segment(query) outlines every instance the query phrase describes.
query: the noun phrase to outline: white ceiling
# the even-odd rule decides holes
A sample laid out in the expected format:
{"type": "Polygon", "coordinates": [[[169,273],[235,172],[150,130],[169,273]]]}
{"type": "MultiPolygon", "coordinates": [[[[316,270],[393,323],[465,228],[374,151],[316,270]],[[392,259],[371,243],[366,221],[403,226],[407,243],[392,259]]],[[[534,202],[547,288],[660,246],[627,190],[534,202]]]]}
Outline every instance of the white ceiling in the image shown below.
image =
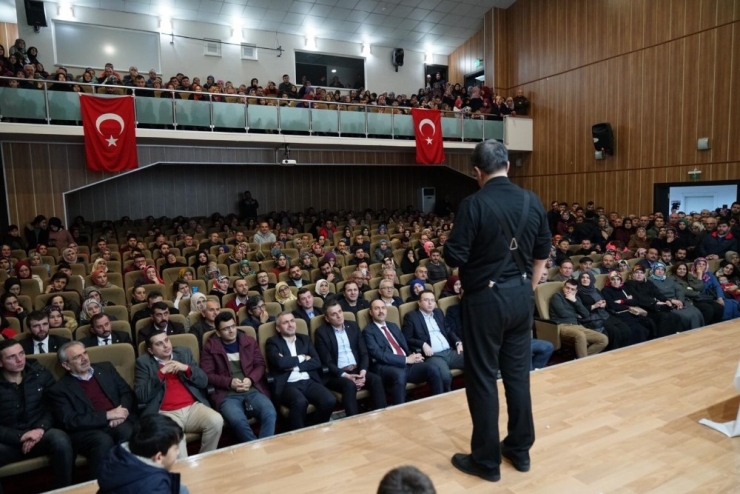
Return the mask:
{"type": "Polygon", "coordinates": [[[170,18],[228,25],[295,35],[310,35],[321,38],[403,48],[417,51],[447,55],[466,41],[482,27],[484,14],[493,7],[508,8],[515,0],[325,0],[86,0],[70,0],[71,5],[160,16],[169,14],[170,18]]]}

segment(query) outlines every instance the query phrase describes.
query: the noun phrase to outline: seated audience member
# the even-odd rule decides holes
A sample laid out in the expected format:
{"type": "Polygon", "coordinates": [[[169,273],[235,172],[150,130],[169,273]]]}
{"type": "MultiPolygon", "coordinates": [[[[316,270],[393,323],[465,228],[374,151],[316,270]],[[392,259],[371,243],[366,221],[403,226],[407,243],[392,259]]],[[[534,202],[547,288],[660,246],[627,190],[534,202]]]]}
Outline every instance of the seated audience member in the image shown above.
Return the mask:
{"type": "Polygon", "coordinates": [[[354,257],[349,261],[348,265],[352,265],[357,266],[361,262],[366,262],[369,260],[369,256],[363,248],[357,248],[354,252],[354,257]]]}
{"type": "Polygon", "coordinates": [[[580,248],[572,254],[575,255],[587,256],[599,253],[600,249],[598,249],[596,245],[593,245],[590,239],[583,239],[580,243],[580,248]]]}
{"type": "Polygon", "coordinates": [[[636,305],[646,311],[647,316],[655,322],[656,328],[655,338],[677,333],[685,327],[677,314],[673,313],[666,297],[662,295],[655,285],[647,282],[645,270],[641,265],[635,265],[632,270],[630,279],[623,284],[623,290],[627,296],[631,297],[636,305]]]}
{"type": "Polygon", "coordinates": [[[430,252],[430,260],[426,265],[428,273],[428,281],[431,283],[435,283],[446,280],[449,274],[447,266],[441,259],[441,252],[437,249],[432,249],[430,252]]]}
{"type": "Polygon", "coordinates": [[[419,260],[416,255],[413,249],[409,247],[405,249],[401,263],[401,270],[403,274],[410,274],[415,272],[419,264],[419,260]]]}
{"type": "Polygon", "coordinates": [[[562,261],[559,265],[559,271],[548,281],[563,282],[572,279],[574,275],[573,270],[574,267],[572,261],[568,260],[562,261]]]}
{"type": "Polygon", "coordinates": [[[236,296],[226,304],[226,308],[230,309],[237,313],[242,306],[246,306],[248,299],[248,287],[246,279],[238,279],[234,281],[234,291],[236,296]]]}
{"type": "Polygon", "coordinates": [[[310,327],[310,321],[315,317],[323,315],[323,310],[318,307],[314,307],[314,298],[310,291],[306,288],[302,288],[298,290],[297,299],[297,309],[293,311],[293,315],[297,318],[303,319],[306,323],[307,327],[310,327]]]}
{"type": "Polygon", "coordinates": [[[598,270],[593,268],[593,259],[589,257],[582,257],[579,261],[579,268],[573,275],[573,279],[579,279],[581,275],[585,273],[589,273],[595,277],[599,274],[598,270]]]}
{"type": "Polygon", "coordinates": [[[630,343],[640,343],[654,337],[657,332],[657,328],[655,324],[651,319],[647,317],[647,312],[640,308],[631,296],[628,296],[623,289],[624,282],[618,272],[612,271],[608,276],[604,288],[601,292],[603,297],[606,302],[606,308],[610,314],[624,322],[630,329],[631,334],[630,343]]]}
{"type": "Polygon", "coordinates": [[[701,257],[694,260],[693,266],[691,272],[699,279],[703,281],[704,287],[701,293],[706,296],[710,296],[723,306],[723,320],[728,320],[740,317],[740,303],[732,298],[727,298],[722,289],[716,277],[708,268],[708,263],[706,259],[701,257]]]}
{"type": "Polygon", "coordinates": [[[51,373],[34,359],[27,359],[26,354],[19,342],[12,339],[0,341],[0,431],[0,465],[3,466],[30,458],[46,455],[53,457],[50,463],[53,473],[53,488],[62,488],[71,485],[74,457],[71,440],[65,432],[54,427],[53,416],[46,405],[48,389],[56,383],[51,373]]]}
{"type": "MultiPolygon", "coordinates": [[[[131,298],[128,304],[132,306],[134,305],[147,302],[147,291],[145,287],[141,286],[134,288],[131,293],[131,298]]],[[[148,308],[147,311],[147,315],[143,317],[148,317],[148,308]]]]}
{"type": "Polygon", "coordinates": [[[354,241],[350,247],[350,252],[357,255],[357,250],[362,250],[364,254],[369,253],[370,249],[370,242],[361,234],[356,234],[354,241]]]}
{"type": "Polygon", "coordinates": [[[464,369],[463,345],[461,339],[446,326],[443,313],[436,305],[434,293],[425,289],[419,296],[417,309],[405,315],[402,332],[411,348],[418,349],[424,356],[427,363],[437,367],[442,379],[444,391],[450,391],[452,380],[451,369],[464,369]]]}
{"type": "Polygon", "coordinates": [[[629,242],[627,245],[628,249],[633,252],[638,252],[641,248],[646,250],[650,248],[650,241],[647,237],[645,228],[641,226],[636,229],[636,231],[632,236],[631,234],[629,242]]]}
{"type": "Polygon", "coordinates": [[[230,286],[230,279],[226,276],[219,276],[215,280],[211,280],[212,284],[212,287],[208,295],[216,296],[221,302],[225,294],[234,293],[230,286]]]}
{"type": "Polygon", "coordinates": [[[24,308],[19,303],[18,295],[6,291],[0,298],[0,309],[2,312],[3,317],[13,317],[18,319],[21,326],[22,327],[27,314],[24,308]]]}
{"type": "Polygon", "coordinates": [[[374,363],[371,367],[372,371],[380,376],[386,388],[392,396],[393,404],[400,404],[405,402],[407,382],[415,383],[428,382],[432,396],[444,392],[443,380],[438,367],[424,361],[424,356],[420,353],[411,353],[405,338],[400,329],[393,323],[386,321],[387,309],[386,304],[379,300],[374,300],[370,307],[370,314],[373,321],[365,327],[362,333],[370,356],[374,363]]]}
{"type": "Polygon", "coordinates": [[[165,332],[169,335],[178,334],[184,334],[185,332],[183,325],[174,321],[169,321],[171,310],[169,306],[164,302],[160,300],[152,305],[151,310],[151,323],[143,328],[139,331],[137,341],[141,342],[147,339],[150,334],[156,332],[165,332]]]}
{"type": "Polygon", "coordinates": [[[333,292],[332,294],[330,288],[328,280],[323,279],[319,279],[316,283],[314,294],[319,298],[325,301],[329,297],[334,297],[333,292]]]}
{"type": "MultiPolygon", "coordinates": [[[[132,328],[135,328],[136,323],[140,320],[152,316],[153,307],[155,303],[163,302],[164,298],[161,292],[157,291],[150,291],[146,296],[147,307],[138,311],[132,316],[131,323],[132,328]]],[[[170,313],[175,314],[179,314],[179,311],[174,307],[170,309],[170,313]]],[[[137,287],[133,291],[141,290],[141,287],[137,287]]],[[[142,303],[137,301],[136,303],[142,303]]]]}
{"type": "Polygon", "coordinates": [[[100,313],[93,316],[90,320],[90,335],[80,340],[84,344],[86,348],[97,346],[103,346],[118,343],[124,343],[133,344],[131,338],[126,332],[122,331],[112,330],[111,320],[108,314],[100,313]]]}
{"type": "Polygon", "coordinates": [[[576,358],[581,358],[601,352],[608,344],[608,337],[600,332],[589,329],[581,324],[582,320],[588,318],[589,312],[577,297],[578,285],[576,280],[570,279],[564,282],[562,291],[554,294],[549,303],[549,314],[551,320],[557,323],[562,341],[574,347],[576,358]]]}
{"type": "Polygon", "coordinates": [[[316,407],[315,423],[323,423],[328,421],[336,404],[335,396],[323,385],[320,375],[321,362],[309,336],[296,333],[295,317],[289,312],[284,312],[277,316],[276,325],[277,334],[269,338],[266,343],[266,355],[274,380],[272,393],[275,401],[278,405],[286,406],[290,410],[289,421],[291,430],[299,429],[307,425],[307,408],[310,403],[316,407]]]}
{"type": "Polygon", "coordinates": [[[608,274],[612,271],[616,269],[616,259],[613,254],[607,253],[602,257],[601,264],[599,268],[599,274],[608,274]]]}
{"type": "MultiPolygon", "coordinates": [[[[143,408],[142,416],[160,413],[171,418],[180,425],[185,433],[192,432],[202,434],[200,453],[216,450],[223,426],[223,418],[219,413],[211,409],[205,391],[208,384],[208,379],[205,373],[196,363],[190,349],[186,347],[173,346],[166,331],[155,331],[146,336],[146,352],[137,358],[135,370],[135,391],[138,402],[143,408]]],[[[179,445],[181,459],[187,457],[187,449],[184,439],[179,445]]]]}
{"type": "Polygon", "coordinates": [[[78,324],[74,317],[64,315],[62,309],[54,305],[46,305],[43,310],[47,315],[49,319],[49,329],[64,328],[67,328],[73,335],[78,326],[78,324]]]}
{"type": "Polygon", "coordinates": [[[33,311],[26,317],[25,324],[31,336],[21,340],[21,344],[25,353],[29,355],[32,354],[38,354],[58,352],[61,347],[70,340],[60,336],[49,334],[49,319],[47,315],[44,311],[33,311]]]}
{"type": "Polygon", "coordinates": [[[257,296],[250,297],[247,302],[247,318],[239,323],[242,326],[251,326],[257,331],[259,327],[263,324],[275,321],[275,317],[270,315],[266,309],[266,305],[262,297],[255,295],[257,296]]]}
{"type": "Polygon", "coordinates": [[[325,259],[319,262],[319,272],[317,275],[318,279],[324,279],[330,283],[336,283],[344,281],[339,270],[333,267],[331,261],[325,258],[325,259]]]}
{"type": "Polygon", "coordinates": [[[720,219],[716,224],[716,230],[712,232],[707,232],[704,234],[696,247],[696,252],[698,257],[704,257],[708,260],[723,259],[728,252],[733,251],[738,252],[738,244],[737,240],[731,231],[729,222],[725,219],[720,219]]]}
{"type": "Polygon", "coordinates": [[[98,485],[101,493],[136,494],[144,492],[167,494],[189,494],[188,489],[180,482],[180,474],[171,472],[179,453],[179,445],[184,438],[184,433],[181,427],[169,417],[159,414],[153,414],[141,418],[134,428],[129,441],[110,450],[103,460],[98,478],[98,485]]]}
{"type": "Polygon", "coordinates": [[[394,295],[394,291],[395,289],[393,281],[388,279],[384,279],[380,281],[378,289],[378,299],[383,301],[387,306],[391,306],[400,307],[403,303],[402,299],[398,296],[394,295]]]}
{"type": "Polygon", "coordinates": [[[361,296],[358,284],[355,281],[351,280],[345,283],[343,289],[343,294],[339,301],[344,312],[352,312],[356,316],[359,311],[370,307],[370,304],[361,296]]]}
{"type": "Polygon", "coordinates": [[[67,286],[69,283],[69,276],[62,272],[58,271],[49,279],[49,283],[45,291],[46,294],[53,293],[57,293],[67,291],[67,286]]]}
{"type": "Polygon", "coordinates": [[[99,362],[92,366],[84,345],[76,340],[63,344],[57,354],[58,360],[67,372],[49,391],[50,404],[59,424],[70,436],[74,450],[87,458],[92,476],[96,478],[100,471],[100,463],[105,454],[117,444],[127,441],[133,429],[134,419],[136,409],[134,393],[110,362],[99,362]]]}
{"type": "Polygon", "coordinates": [[[365,342],[356,323],[352,321],[345,321],[342,309],[337,299],[332,299],[326,302],[324,316],[325,324],[318,328],[315,335],[316,349],[322,364],[328,368],[325,385],[331,390],[341,393],[343,405],[347,416],[355,415],[359,413],[356,393],[364,388],[370,391],[373,409],[377,410],[387,407],[384,387],[381,378],[376,374],[369,372],[369,358],[365,342]]]}
{"type": "Polygon", "coordinates": [[[420,470],[413,466],[402,466],[393,469],[385,474],[378,487],[377,494],[437,494],[435,488],[430,478],[420,470]]]}
{"type": "Polygon", "coordinates": [[[452,275],[447,278],[447,282],[441,292],[440,298],[444,298],[448,297],[457,296],[461,293],[462,287],[461,283],[457,275],[452,275]]]}
{"type": "Polygon", "coordinates": [[[266,291],[271,288],[275,288],[275,283],[269,283],[269,276],[267,271],[261,270],[257,272],[256,277],[257,285],[250,287],[248,291],[257,291],[260,295],[264,297],[266,291]]]}
{"type": "Polygon", "coordinates": [[[566,261],[570,261],[570,256],[574,254],[569,250],[570,245],[570,241],[566,238],[561,238],[556,245],[557,249],[556,248],[555,264],[559,266],[566,261]]]}
{"type": "MultiPolygon", "coordinates": [[[[309,283],[304,279],[304,270],[300,266],[296,265],[289,268],[289,278],[287,283],[291,287],[295,287],[300,288],[304,285],[309,283]]],[[[311,264],[311,268],[313,267],[311,264]]]]}
{"type": "Polygon", "coordinates": [[[275,291],[275,301],[281,305],[284,309],[286,303],[297,300],[295,296],[286,282],[280,282],[276,284],[275,291]]]}
{"type": "Polygon", "coordinates": [[[130,272],[139,271],[143,271],[146,266],[146,258],[145,254],[140,251],[134,251],[133,258],[133,263],[123,270],[123,275],[130,272]]]}
{"type": "Polygon", "coordinates": [[[410,291],[410,295],[405,301],[406,303],[413,302],[417,302],[422,292],[426,290],[426,286],[425,285],[424,280],[416,278],[411,280],[410,285],[411,290],[410,291]]]}
{"type": "Polygon", "coordinates": [[[257,438],[248,421],[254,417],[259,421],[260,429],[259,438],[265,438],[274,435],[277,413],[270,399],[265,376],[266,366],[257,341],[238,330],[233,315],[226,312],[218,314],[215,321],[216,332],[205,342],[201,356],[201,367],[208,377],[208,383],[216,388],[210,397],[213,407],[220,412],[233,431],[239,443],[251,441],[257,438]]]}
{"type": "Polygon", "coordinates": [[[368,282],[370,277],[369,268],[366,262],[362,260],[362,262],[358,264],[358,269],[351,274],[350,280],[354,281],[358,286],[361,295],[362,295],[371,289],[368,282]]]}
{"type": "Polygon", "coordinates": [[[197,323],[191,325],[189,332],[195,335],[198,341],[199,348],[202,348],[202,341],[203,337],[207,332],[215,329],[215,320],[221,309],[220,303],[217,300],[207,299],[200,313],[200,317],[197,323]]]}
{"type": "Polygon", "coordinates": [[[378,246],[373,253],[373,260],[376,262],[382,262],[384,258],[393,256],[393,250],[389,247],[389,243],[386,239],[381,239],[378,246]]]}
{"type": "Polygon", "coordinates": [[[702,313],[686,297],[684,288],[672,278],[667,276],[667,270],[665,265],[661,262],[656,262],[649,277],[649,282],[656,286],[662,295],[669,301],[673,311],[681,318],[685,326],[691,329],[695,329],[704,326],[705,322],[702,313]]]}
{"type": "Polygon", "coordinates": [[[645,252],[645,257],[636,264],[643,267],[645,271],[652,270],[659,261],[659,251],[655,248],[651,247],[645,252]]]}
{"type": "Polygon", "coordinates": [[[605,350],[609,350],[621,348],[630,344],[632,337],[632,333],[630,329],[626,324],[616,317],[612,316],[607,310],[607,303],[599,290],[595,287],[595,276],[589,272],[584,272],[577,277],[578,286],[577,297],[582,304],[589,312],[589,316],[579,321],[583,326],[604,334],[608,337],[609,342],[605,350]]]}
{"type": "Polygon", "coordinates": [[[703,295],[704,286],[704,282],[691,273],[691,269],[687,263],[683,262],[679,262],[673,266],[671,278],[683,288],[686,298],[691,301],[696,308],[700,310],[704,318],[705,324],[713,324],[722,321],[724,313],[724,306],[716,301],[715,297],[708,295],[703,295]]]}

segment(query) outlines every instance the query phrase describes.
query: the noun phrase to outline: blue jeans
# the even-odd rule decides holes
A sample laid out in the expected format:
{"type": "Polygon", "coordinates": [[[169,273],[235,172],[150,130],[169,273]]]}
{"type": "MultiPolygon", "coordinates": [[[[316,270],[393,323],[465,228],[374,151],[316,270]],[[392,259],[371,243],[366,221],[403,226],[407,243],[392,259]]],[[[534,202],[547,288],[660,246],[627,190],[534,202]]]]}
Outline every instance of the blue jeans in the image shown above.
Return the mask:
{"type": "Polygon", "coordinates": [[[259,391],[249,393],[227,396],[222,403],[220,411],[226,421],[234,431],[239,442],[247,442],[257,439],[248,421],[249,417],[255,417],[260,422],[260,438],[265,438],[274,435],[277,413],[271,401],[259,391]],[[248,413],[246,407],[252,407],[248,413]]]}
{"type": "Polygon", "coordinates": [[[531,339],[531,346],[532,357],[531,366],[531,370],[545,367],[551,356],[554,350],[553,344],[545,340],[531,339]]]}

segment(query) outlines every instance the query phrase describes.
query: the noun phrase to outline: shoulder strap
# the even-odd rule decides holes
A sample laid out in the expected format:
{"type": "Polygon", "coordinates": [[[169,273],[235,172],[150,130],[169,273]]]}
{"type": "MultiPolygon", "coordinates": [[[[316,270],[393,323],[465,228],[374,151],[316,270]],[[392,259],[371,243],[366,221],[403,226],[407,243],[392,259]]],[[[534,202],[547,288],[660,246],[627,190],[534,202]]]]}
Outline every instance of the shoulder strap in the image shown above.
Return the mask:
{"type": "Polygon", "coordinates": [[[523,232],[528,216],[530,201],[530,194],[525,192],[523,205],[519,223],[515,235],[511,235],[511,229],[509,224],[496,201],[487,195],[483,194],[481,196],[485,204],[490,210],[501,226],[506,242],[509,246],[505,258],[500,264],[495,276],[490,281],[492,287],[502,273],[511,255],[513,257],[522,277],[526,279],[526,264],[518,248],[518,244],[517,237],[520,237],[523,232]]]}

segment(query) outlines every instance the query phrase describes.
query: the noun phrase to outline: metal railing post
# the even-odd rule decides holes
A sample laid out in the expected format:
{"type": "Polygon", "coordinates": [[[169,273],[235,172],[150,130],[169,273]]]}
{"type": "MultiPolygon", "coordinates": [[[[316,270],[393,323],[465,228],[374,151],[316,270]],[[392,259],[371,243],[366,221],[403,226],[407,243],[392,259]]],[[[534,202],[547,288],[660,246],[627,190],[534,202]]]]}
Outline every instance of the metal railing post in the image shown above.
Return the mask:
{"type": "Polygon", "coordinates": [[[51,120],[50,116],[49,99],[47,84],[45,81],[43,84],[44,97],[45,105],[45,111],[47,123],[47,125],[50,125],[51,120]]]}

